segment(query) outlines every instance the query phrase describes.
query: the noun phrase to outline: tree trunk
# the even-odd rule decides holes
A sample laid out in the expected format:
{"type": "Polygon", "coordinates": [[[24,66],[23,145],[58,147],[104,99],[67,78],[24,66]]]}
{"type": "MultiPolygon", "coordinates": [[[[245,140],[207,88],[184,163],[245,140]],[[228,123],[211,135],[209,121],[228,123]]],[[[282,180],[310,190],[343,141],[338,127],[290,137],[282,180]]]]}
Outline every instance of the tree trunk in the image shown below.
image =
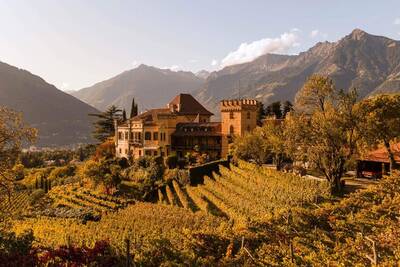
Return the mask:
{"type": "Polygon", "coordinates": [[[341,195],[342,193],[342,189],[341,178],[336,176],[333,176],[330,180],[330,184],[331,194],[334,195],[341,195]]]}
{"type": "Polygon", "coordinates": [[[392,149],[391,151],[390,143],[386,141],[384,142],[385,146],[386,150],[387,150],[389,159],[390,167],[390,175],[393,175],[393,171],[397,166],[394,156],[392,149]]]}

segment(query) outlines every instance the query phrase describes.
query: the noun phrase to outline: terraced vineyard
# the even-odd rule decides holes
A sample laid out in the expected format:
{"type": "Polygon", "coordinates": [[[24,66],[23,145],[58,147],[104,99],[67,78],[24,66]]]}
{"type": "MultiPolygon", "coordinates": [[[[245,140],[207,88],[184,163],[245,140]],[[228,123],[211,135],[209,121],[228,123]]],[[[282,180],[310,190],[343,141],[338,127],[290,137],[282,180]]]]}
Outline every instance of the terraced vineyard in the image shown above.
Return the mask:
{"type": "Polygon", "coordinates": [[[63,206],[68,207],[74,209],[89,209],[99,213],[110,211],[116,211],[122,208],[125,208],[128,204],[132,204],[134,200],[129,200],[111,196],[103,194],[96,193],[71,185],[67,186],[62,186],[53,188],[49,193],[49,197],[53,199],[55,206],[63,206]]]}
{"type": "Polygon", "coordinates": [[[14,192],[11,196],[10,203],[6,193],[1,193],[0,196],[0,212],[5,212],[9,213],[22,212],[26,210],[28,208],[29,204],[29,195],[27,191],[17,191],[19,192],[14,192]]]}
{"type": "Polygon", "coordinates": [[[166,187],[165,192],[159,190],[159,199],[161,203],[183,207],[192,211],[201,210],[215,215],[224,216],[245,224],[248,220],[263,221],[272,217],[275,213],[296,207],[304,206],[314,202],[318,202],[322,198],[329,196],[329,188],[327,183],[297,176],[292,174],[288,174],[261,167],[245,162],[240,162],[238,167],[231,165],[230,169],[220,166],[220,174],[214,174],[212,178],[205,177],[203,185],[195,186],[189,186],[182,188],[174,181],[172,185],[166,187]]]}

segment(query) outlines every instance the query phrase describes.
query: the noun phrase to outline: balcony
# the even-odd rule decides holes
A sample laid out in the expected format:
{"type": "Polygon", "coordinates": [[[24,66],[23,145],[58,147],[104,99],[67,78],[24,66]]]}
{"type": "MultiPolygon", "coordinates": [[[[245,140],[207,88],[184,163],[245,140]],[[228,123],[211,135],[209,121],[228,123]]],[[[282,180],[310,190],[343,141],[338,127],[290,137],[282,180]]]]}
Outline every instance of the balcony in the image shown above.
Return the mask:
{"type": "MultiPolygon", "coordinates": [[[[206,145],[204,144],[202,145],[197,145],[198,146],[200,151],[215,150],[221,150],[221,144],[206,145]]],[[[180,145],[172,145],[172,148],[175,150],[194,150],[194,148],[196,145],[184,145],[178,144],[180,145]]]]}

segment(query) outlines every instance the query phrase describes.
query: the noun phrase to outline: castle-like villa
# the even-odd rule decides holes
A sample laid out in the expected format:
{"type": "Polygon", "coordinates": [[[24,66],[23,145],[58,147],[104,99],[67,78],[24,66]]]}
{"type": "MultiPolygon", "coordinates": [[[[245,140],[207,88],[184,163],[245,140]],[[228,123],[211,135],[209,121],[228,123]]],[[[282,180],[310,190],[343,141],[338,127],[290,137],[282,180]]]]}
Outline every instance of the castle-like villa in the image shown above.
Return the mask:
{"type": "Polygon", "coordinates": [[[190,94],[179,94],[164,108],[151,109],[145,112],[124,122],[115,122],[115,138],[116,156],[136,159],[144,155],[155,156],[168,156],[171,152],[175,152],[179,157],[183,157],[188,152],[196,151],[207,154],[210,159],[217,159],[226,157],[228,150],[228,144],[232,136],[241,136],[245,133],[254,129],[257,124],[257,114],[260,102],[252,99],[223,100],[220,102],[221,122],[211,122],[210,119],[213,114],[204,107],[190,94]]]}

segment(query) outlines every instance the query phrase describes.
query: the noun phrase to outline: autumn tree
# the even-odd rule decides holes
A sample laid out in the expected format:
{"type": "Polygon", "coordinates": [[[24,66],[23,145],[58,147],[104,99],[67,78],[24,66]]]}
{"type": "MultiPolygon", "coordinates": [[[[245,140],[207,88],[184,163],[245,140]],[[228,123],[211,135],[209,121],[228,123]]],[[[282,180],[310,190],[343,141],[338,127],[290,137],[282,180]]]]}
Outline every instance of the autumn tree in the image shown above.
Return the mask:
{"type": "Polygon", "coordinates": [[[122,119],[121,110],[116,107],[116,106],[113,105],[110,107],[104,112],[97,114],[89,114],[89,116],[92,116],[97,118],[97,119],[94,123],[95,128],[92,134],[94,138],[100,141],[101,143],[105,141],[110,137],[114,135],[115,130],[114,127],[114,121],[116,120],[120,120],[122,119]]]}
{"type": "Polygon", "coordinates": [[[288,158],[287,153],[286,145],[285,128],[285,121],[277,121],[273,120],[265,123],[262,128],[256,130],[254,134],[259,134],[263,138],[264,142],[263,146],[265,151],[272,156],[274,164],[276,165],[276,169],[279,170],[281,169],[285,159],[288,158]]]}
{"type": "Polygon", "coordinates": [[[35,141],[37,133],[36,129],[27,126],[23,121],[21,114],[4,107],[0,107],[0,188],[7,192],[9,200],[10,200],[15,178],[16,178],[16,173],[14,173],[15,168],[14,167],[18,159],[24,144],[35,141]]]}
{"type": "Polygon", "coordinates": [[[306,160],[310,163],[326,177],[330,184],[332,193],[336,194],[342,192],[341,179],[345,171],[346,164],[351,160],[354,155],[360,135],[359,125],[360,119],[356,107],[357,95],[355,89],[347,93],[335,89],[333,82],[330,78],[318,75],[314,75],[309,79],[301,90],[296,100],[296,106],[300,112],[292,117],[291,129],[287,128],[288,140],[292,140],[296,142],[290,145],[296,149],[295,153],[306,155],[306,160]]]}
{"type": "Polygon", "coordinates": [[[394,151],[392,151],[391,145],[399,139],[400,135],[400,94],[383,94],[363,100],[359,105],[360,111],[362,114],[362,126],[363,140],[366,145],[370,147],[383,144],[387,151],[389,157],[390,167],[390,172],[393,173],[392,170],[397,167],[394,155],[394,151]]]}
{"type": "Polygon", "coordinates": [[[251,133],[247,133],[243,136],[235,136],[234,141],[232,145],[232,154],[235,159],[240,159],[248,161],[253,161],[258,164],[264,163],[267,158],[268,151],[265,145],[265,141],[261,135],[256,132],[251,133]]]}

